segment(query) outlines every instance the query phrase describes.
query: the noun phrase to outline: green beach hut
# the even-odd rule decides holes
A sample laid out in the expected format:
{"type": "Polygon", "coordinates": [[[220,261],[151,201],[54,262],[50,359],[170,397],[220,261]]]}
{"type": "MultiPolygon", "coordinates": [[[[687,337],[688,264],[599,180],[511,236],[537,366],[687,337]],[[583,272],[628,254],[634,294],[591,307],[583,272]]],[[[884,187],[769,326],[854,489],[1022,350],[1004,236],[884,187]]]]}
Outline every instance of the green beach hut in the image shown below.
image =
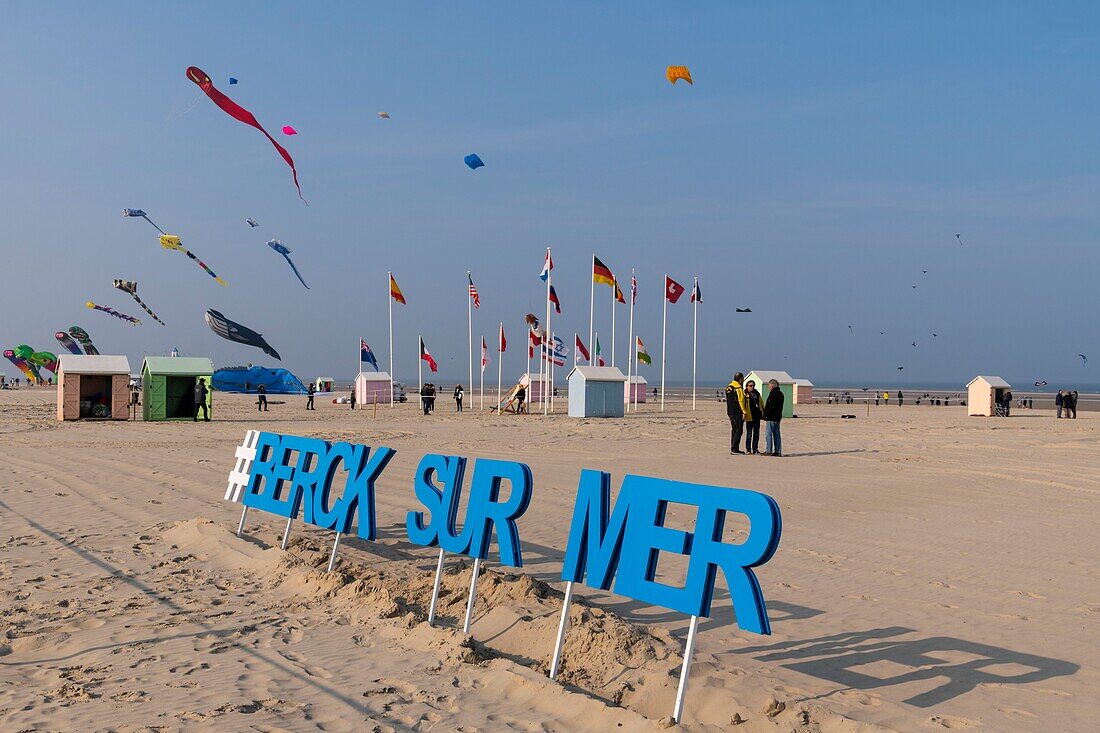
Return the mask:
{"type": "Polygon", "coordinates": [[[765,402],[770,391],[768,383],[771,379],[776,379],[784,396],[783,417],[788,419],[794,415],[794,403],[795,381],[786,371],[759,371],[753,370],[745,378],[745,383],[751,380],[756,382],[756,387],[765,402]]]}
{"type": "Polygon", "coordinates": [[[206,399],[208,413],[212,413],[212,378],[214,367],[211,359],[199,357],[161,357],[147,356],[144,361],[142,369],[143,385],[142,390],[143,420],[192,420],[195,414],[194,388],[198,379],[205,379],[208,390],[206,399]]]}

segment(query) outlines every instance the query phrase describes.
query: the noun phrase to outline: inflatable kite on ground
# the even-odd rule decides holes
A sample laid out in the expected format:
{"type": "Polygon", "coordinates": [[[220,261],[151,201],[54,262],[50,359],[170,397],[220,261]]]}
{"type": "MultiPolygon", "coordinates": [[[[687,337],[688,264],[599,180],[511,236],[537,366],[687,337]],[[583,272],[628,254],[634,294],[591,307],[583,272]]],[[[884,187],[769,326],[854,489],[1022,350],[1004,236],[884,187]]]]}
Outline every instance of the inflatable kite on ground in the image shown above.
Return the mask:
{"type": "Polygon", "coordinates": [[[671,84],[675,84],[679,80],[685,80],[689,85],[693,85],[693,83],[689,69],[685,66],[668,66],[666,70],[666,78],[671,84]]]}
{"type": "Polygon", "coordinates": [[[98,351],[92,342],[88,333],[83,329],[77,326],[73,326],[68,329],[68,333],[80,344],[83,349],[85,354],[92,355],[99,355],[98,351]]]}
{"type": "Polygon", "coordinates": [[[272,239],[267,242],[267,245],[275,251],[283,256],[294,272],[302,284],[309,290],[309,287],[304,280],[289,256],[291,251],[286,247],[277,239],[272,239]]]}
{"type": "Polygon", "coordinates": [[[472,153],[464,157],[464,162],[470,169],[475,170],[480,167],[486,166],[479,156],[475,153],[472,153]]]}
{"type": "Polygon", "coordinates": [[[40,377],[30,364],[26,360],[21,357],[16,356],[13,350],[8,349],[3,352],[4,357],[10,361],[30,380],[38,381],[40,377]]]}
{"type": "Polygon", "coordinates": [[[226,282],[215,274],[204,262],[182,246],[180,238],[175,235],[169,235],[165,234],[160,237],[160,244],[164,249],[179,251],[194,261],[208,274],[223,286],[227,286],[226,282]]]}
{"type": "Polygon", "coordinates": [[[55,333],[55,339],[68,351],[73,354],[80,355],[84,353],[78,344],[74,341],[70,335],[62,331],[60,331],[55,333]]]}
{"type": "Polygon", "coordinates": [[[252,218],[248,218],[247,217],[246,222],[251,228],[254,228],[258,226],[258,223],[252,218]]]}
{"type": "Polygon", "coordinates": [[[266,342],[262,335],[240,324],[230,320],[217,310],[208,310],[205,315],[206,322],[213,332],[227,340],[255,347],[260,349],[277,360],[281,360],[280,354],[266,342]]]}
{"type": "Polygon", "coordinates": [[[166,325],[142,300],[137,294],[137,283],[133,281],[114,279],[113,284],[115,288],[130,294],[137,304],[158,323],[162,325],[166,325]]]}
{"type": "Polygon", "coordinates": [[[377,113],[380,118],[385,119],[390,119],[390,115],[389,113],[384,111],[381,111],[377,113]]]}
{"type": "Polygon", "coordinates": [[[92,301],[87,301],[86,304],[87,308],[98,310],[109,314],[115,317],[128,322],[132,325],[141,325],[141,321],[133,317],[117,311],[112,308],[96,304],[92,301]]]}
{"type": "Polygon", "coordinates": [[[151,220],[143,210],[139,209],[127,209],[129,208],[123,210],[123,217],[138,217],[143,218],[147,221],[162,234],[165,232],[151,220]]]}
{"type": "Polygon", "coordinates": [[[214,87],[210,78],[206,73],[196,67],[192,66],[186,70],[187,78],[193,82],[221,109],[235,119],[256,129],[265,135],[291,169],[295,185],[303,201],[294,162],[290,155],[260,124],[252,113],[242,107],[214,87]]]}

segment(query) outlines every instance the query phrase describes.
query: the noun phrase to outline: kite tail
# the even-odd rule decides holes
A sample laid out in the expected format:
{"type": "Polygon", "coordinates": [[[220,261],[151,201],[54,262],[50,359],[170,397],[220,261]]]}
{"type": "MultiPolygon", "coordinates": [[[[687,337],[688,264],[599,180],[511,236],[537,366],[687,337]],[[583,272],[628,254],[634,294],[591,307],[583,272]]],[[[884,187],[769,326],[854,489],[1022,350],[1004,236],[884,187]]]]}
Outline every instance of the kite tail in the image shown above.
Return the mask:
{"type": "Polygon", "coordinates": [[[156,228],[162,235],[167,234],[163,230],[152,221],[147,215],[143,215],[143,218],[156,228]]]}
{"type": "Polygon", "coordinates": [[[132,297],[143,310],[148,314],[158,323],[163,326],[167,325],[139,298],[136,293],[131,293],[132,297]]]}

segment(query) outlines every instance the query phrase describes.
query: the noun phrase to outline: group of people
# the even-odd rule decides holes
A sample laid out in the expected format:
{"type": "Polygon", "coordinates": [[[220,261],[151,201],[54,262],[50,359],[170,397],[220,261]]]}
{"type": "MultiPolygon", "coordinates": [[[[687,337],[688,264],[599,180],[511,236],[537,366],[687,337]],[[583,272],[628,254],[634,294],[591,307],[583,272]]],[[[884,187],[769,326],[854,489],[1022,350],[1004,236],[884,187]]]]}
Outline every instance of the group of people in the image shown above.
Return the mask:
{"type": "Polygon", "coordinates": [[[434,413],[435,401],[437,393],[437,389],[435,385],[431,383],[425,383],[420,392],[424,416],[434,413]]]}
{"type": "Polygon", "coordinates": [[[1055,397],[1055,404],[1057,411],[1057,418],[1065,417],[1069,419],[1076,419],[1077,415],[1078,391],[1059,390],[1055,397]]]}
{"type": "Polygon", "coordinates": [[[737,372],[725,390],[727,412],[731,425],[731,454],[759,454],[760,431],[762,421],[765,434],[765,455],[777,457],[782,456],[780,424],[783,414],[785,397],[776,379],[768,381],[769,392],[765,400],[752,379],[745,383],[743,373],[737,372]],[[744,437],[744,449],[740,446],[744,437]]]}
{"type": "MultiPolygon", "coordinates": [[[[22,380],[23,386],[53,386],[53,378],[49,377],[44,380],[41,379],[35,380],[29,377],[22,380]]],[[[0,374],[0,388],[7,389],[20,387],[21,383],[21,379],[17,377],[9,379],[0,374]]]]}

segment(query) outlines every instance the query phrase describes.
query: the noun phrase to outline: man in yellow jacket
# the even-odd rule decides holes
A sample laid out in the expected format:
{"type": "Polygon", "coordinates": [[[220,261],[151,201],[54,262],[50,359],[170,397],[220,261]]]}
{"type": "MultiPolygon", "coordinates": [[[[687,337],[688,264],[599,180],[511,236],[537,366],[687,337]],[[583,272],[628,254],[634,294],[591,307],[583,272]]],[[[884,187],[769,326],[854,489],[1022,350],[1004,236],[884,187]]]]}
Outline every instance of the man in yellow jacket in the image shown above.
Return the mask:
{"type": "Polygon", "coordinates": [[[731,425],[731,454],[742,454],[740,445],[743,434],[745,421],[751,417],[750,406],[742,384],[744,378],[743,373],[737,372],[726,388],[726,398],[727,412],[731,425]]]}

